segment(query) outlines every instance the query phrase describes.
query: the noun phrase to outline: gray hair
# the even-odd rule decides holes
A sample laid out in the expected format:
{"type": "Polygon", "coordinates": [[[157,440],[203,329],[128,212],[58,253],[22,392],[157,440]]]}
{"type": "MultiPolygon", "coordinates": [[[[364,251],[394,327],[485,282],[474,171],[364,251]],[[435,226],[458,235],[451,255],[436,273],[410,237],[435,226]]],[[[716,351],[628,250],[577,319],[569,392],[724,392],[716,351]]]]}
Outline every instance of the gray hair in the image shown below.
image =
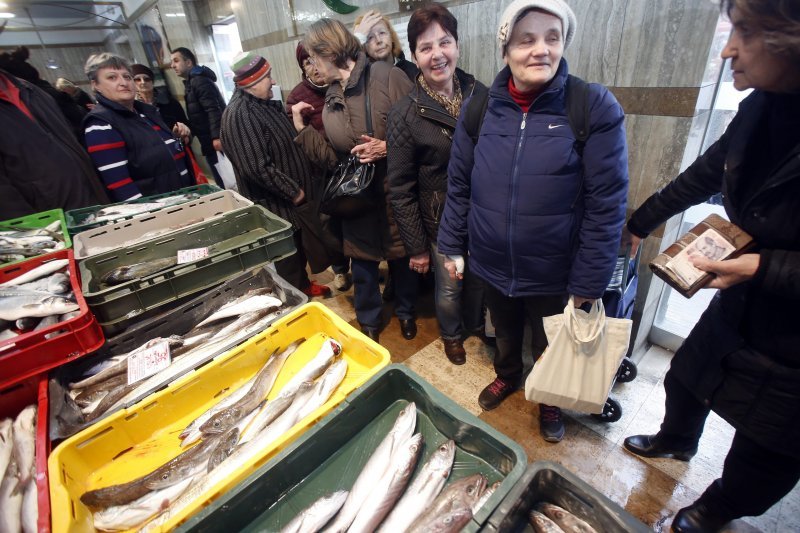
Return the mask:
{"type": "Polygon", "coordinates": [[[97,74],[99,70],[104,68],[119,69],[124,69],[131,73],[131,68],[129,62],[125,59],[119,56],[106,52],[94,54],[88,58],[84,68],[84,71],[90,81],[97,81],[97,74]]]}
{"type": "Polygon", "coordinates": [[[77,86],[71,81],[65,78],[61,77],[57,79],[55,84],[55,88],[59,90],[63,90],[66,88],[77,88],[77,86]]]}

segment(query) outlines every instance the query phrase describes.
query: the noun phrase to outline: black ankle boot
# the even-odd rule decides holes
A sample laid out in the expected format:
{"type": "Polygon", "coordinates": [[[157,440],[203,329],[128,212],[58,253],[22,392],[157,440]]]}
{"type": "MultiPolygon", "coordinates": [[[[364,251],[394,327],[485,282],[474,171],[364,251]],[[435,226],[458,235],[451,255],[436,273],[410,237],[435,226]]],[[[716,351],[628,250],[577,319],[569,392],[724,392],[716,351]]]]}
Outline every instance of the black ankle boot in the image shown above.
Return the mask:
{"type": "Polygon", "coordinates": [[[730,521],[729,519],[715,515],[703,504],[696,502],[690,506],[679,510],[674,519],[672,525],[672,531],[676,533],[715,533],[721,530],[724,525],[730,521]]]}
{"type": "Polygon", "coordinates": [[[631,452],[642,457],[655,458],[668,458],[688,461],[697,453],[697,448],[687,449],[679,449],[671,447],[657,434],[655,435],[637,435],[626,438],[624,442],[624,447],[631,452]]]}

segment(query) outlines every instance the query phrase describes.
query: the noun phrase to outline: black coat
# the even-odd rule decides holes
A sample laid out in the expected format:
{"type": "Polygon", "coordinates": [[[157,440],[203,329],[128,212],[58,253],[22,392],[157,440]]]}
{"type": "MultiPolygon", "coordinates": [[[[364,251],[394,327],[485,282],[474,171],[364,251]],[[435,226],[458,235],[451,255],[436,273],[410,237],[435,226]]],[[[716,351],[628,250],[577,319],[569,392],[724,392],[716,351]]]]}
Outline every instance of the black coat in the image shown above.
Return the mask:
{"type": "MultiPolygon", "coordinates": [[[[800,144],[796,144],[782,160],[770,162],[771,172],[760,165],[752,165],[754,149],[765,135],[763,118],[778,97],[756,91],[741,104],[739,112],[722,137],[675,180],[650,198],[632,215],[627,227],[635,234],[644,236],[670,217],[722,191],[726,211],[731,221],[754,237],[761,263],[754,278],[719,292],[692,332],[673,358],[671,371],[700,400],[749,437],[770,449],[800,457],[800,447],[795,445],[800,437],[800,328],[797,324],[797,311],[800,300],[800,144]]],[[[796,96],[793,109],[800,107],[796,96]]]]}
{"type": "MultiPolygon", "coordinates": [[[[430,244],[436,242],[447,189],[447,172],[456,120],[416,82],[413,91],[393,107],[387,122],[387,154],[389,195],[396,223],[408,254],[414,255],[430,250],[430,244]]],[[[475,92],[487,91],[486,87],[468,74],[457,68],[457,73],[463,96],[465,100],[475,92]]]]}
{"type": "Polygon", "coordinates": [[[163,120],[171,131],[175,124],[179,122],[189,126],[189,121],[183,108],[179,102],[173,98],[166,88],[162,89],[154,89],[154,104],[158,110],[163,120]]]}
{"type": "Polygon", "coordinates": [[[193,135],[197,136],[200,142],[202,153],[213,161],[216,161],[216,154],[212,141],[219,138],[222,113],[227,105],[215,83],[217,78],[213,71],[204,66],[198,66],[191,69],[188,80],[184,80],[185,92],[185,99],[188,117],[193,135]]]}
{"type": "Polygon", "coordinates": [[[59,110],[55,101],[40,89],[29,83],[8,75],[8,79],[20,90],[20,97],[37,121],[31,121],[11,103],[0,100],[0,218],[8,219],[57,208],[68,210],[110,202],[101,183],[96,176],[89,156],[76,138],[73,130],[59,110]]]}

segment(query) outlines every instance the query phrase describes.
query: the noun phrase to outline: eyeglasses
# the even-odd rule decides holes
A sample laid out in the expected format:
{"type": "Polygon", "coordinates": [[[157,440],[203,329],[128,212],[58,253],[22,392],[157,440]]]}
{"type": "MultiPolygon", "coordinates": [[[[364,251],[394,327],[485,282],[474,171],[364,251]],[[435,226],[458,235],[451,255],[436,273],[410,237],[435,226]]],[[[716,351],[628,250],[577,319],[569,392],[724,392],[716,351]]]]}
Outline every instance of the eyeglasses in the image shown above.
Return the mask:
{"type": "Polygon", "coordinates": [[[310,54],[308,58],[308,61],[310,65],[315,66],[317,61],[316,56],[310,54]]]}
{"type": "Polygon", "coordinates": [[[150,82],[153,80],[149,77],[144,75],[138,75],[133,78],[135,82],[150,82]]]}

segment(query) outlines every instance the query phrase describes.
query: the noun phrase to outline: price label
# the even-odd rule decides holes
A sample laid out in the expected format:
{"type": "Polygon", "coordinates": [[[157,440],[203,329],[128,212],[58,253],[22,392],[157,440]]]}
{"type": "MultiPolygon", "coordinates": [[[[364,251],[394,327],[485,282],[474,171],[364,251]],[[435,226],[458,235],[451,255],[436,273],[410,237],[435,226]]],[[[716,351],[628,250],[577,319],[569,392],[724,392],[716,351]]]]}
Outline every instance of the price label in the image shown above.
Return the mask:
{"type": "Polygon", "coordinates": [[[191,262],[196,261],[203,258],[208,257],[208,247],[191,249],[182,250],[178,250],[177,255],[177,263],[182,264],[191,262]]]}
{"type": "Polygon", "coordinates": [[[128,371],[127,376],[129,385],[135,383],[160,371],[167,367],[171,364],[171,356],[169,344],[167,340],[163,340],[146,349],[131,354],[128,359],[128,371]]]}

